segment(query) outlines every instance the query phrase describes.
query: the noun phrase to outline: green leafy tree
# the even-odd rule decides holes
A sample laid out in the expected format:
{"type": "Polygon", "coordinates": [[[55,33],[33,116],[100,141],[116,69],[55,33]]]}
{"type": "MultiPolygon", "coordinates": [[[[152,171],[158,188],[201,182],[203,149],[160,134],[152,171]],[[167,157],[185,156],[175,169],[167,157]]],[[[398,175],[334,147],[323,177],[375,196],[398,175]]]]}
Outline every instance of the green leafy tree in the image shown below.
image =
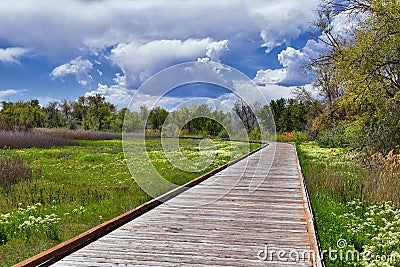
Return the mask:
{"type": "Polygon", "coordinates": [[[329,89],[328,99],[330,107],[328,112],[324,112],[318,120],[330,123],[334,127],[339,124],[345,125],[346,132],[354,137],[354,146],[367,147],[376,151],[387,152],[394,148],[399,149],[400,139],[400,92],[400,5],[398,1],[380,0],[365,0],[335,1],[322,1],[320,13],[320,24],[326,40],[331,40],[332,45],[328,52],[318,58],[313,64],[317,70],[317,79],[323,80],[325,74],[327,79],[320,88],[329,89]],[[339,14],[347,14],[349,19],[356,25],[347,33],[348,39],[333,34],[331,24],[321,22],[330,20],[339,14]]]}
{"type": "Polygon", "coordinates": [[[46,115],[43,108],[39,104],[38,100],[32,100],[28,102],[14,102],[16,103],[2,101],[2,109],[0,113],[0,117],[3,122],[10,127],[22,130],[29,129],[36,127],[42,127],[44,124],[46,115]]]}
{"type": "Polygon", "coordinates": [[[97,130],[99,131],[110,130],[112,122],[115,120],[115,115],[116,109],[115,105],[105,101],[105,97],[99,94],[94,95],[96,96],[88,96],[86,100],[88,104],[87,113],[86,118],[85,118],[91,129],[97,130]]]}
{"type": "Polygon", "coordinates": [[[161,130],[165,120],[167,117],[169,113],[164,109],[160,107],[156,107],[151,110],[148,117],[148,123],[151,125],[152,129],[159,130],[161,130]]]}
{"type": "MultiPolygon", "coordinates": [[[[308,105],[296,99],[287,99],[281,98],[276,100],[271,100],[269,107],[273,116],[275,123],[277,132],[303,131],[307,130],[309,109],[310,109],[308,105]]],[[[268,117],[263,120],[269,119],[268,117]]]]}
{"type": "Polygon", "coordinates": [[[62,116],[61,111],[60,111],[58,102],[54,101],[51,102],[50,101],[44,109],[46,115],[45,120],[45,126],[48,128],[54,128],[61,127],[65,125],[62,119],[62,116]]]}

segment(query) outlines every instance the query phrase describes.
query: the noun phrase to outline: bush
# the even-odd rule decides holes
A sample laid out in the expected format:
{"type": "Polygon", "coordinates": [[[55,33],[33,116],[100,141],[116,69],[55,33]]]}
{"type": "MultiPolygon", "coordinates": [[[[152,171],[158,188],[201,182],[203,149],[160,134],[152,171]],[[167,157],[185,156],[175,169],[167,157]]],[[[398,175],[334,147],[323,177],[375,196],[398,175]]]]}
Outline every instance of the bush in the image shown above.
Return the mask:
{"type": "Polygon", "coordinates": [[[254,130],[250,132],[248,136],[249,140],[261,140],[261,134],[259,130],[258,129],[254,129],[254,130]]]}
{"type": "Polygon", "coordinates": [[[350,144],[351,137],[347,134],[346,130],[346,126],[342,124],[338,124],[326,130],[322,131],[317,135],[317,139],[316,139],[318,143],[326,147],[348,147],[350,144]]]}
{"type": "Polygon", "coordinates": [[[276,139],[279,142],[299,142],[308,141],[309,139],[307,133],[298,131],[290,131],[292,132],[288,132],[277,134],[276,139]]]}
{"type": "Polygon", "coordinates": [[[4,190],[9,190],[11,186],[20,182],[21,181],[32,181],[34,176],[34,171],[25,163],[21,157],[4,154],[2,156],[0,153],[0,185],[4,190]]]}
{"type": "Polygon", "coordinates": [[[218,138],[225,139],[229,139],[230,137],[228,132],[224,129],[222,131],[218,133],[218,138]]]}

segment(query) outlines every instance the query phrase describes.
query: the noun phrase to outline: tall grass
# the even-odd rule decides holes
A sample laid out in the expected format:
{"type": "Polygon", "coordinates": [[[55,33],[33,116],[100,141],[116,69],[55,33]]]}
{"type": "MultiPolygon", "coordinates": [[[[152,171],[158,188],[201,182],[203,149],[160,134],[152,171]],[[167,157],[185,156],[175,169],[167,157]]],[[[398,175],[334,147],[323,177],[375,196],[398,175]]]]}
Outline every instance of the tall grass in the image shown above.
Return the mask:
{"type": "Polygon", "coordinates": [[[11,186],[17,184],[21,181],[27,181],[29,182],[33,180],[34,176],[39,174],[34,172],[24,161],[21,157],[17,156],[12,156],[8,154],[0,154],[0,186],[7,191],[10,190],[11,186]]]}
{"type": "Polygon", "coordinates": [[[343,149],[319,148],[313,143],[300,145],[298,150],[300,159],[302,164],[302,168],[308,183],[311,192],[319,197],[333,197],[344,203],[355,199],[372,204],[384,201],[391,201],[400,205],[400,155],[395,155],[391,152],[385,156],[376,154],[368,157],[361,161],[360,156],[343,149]],[[316,157],[312,155],[316,153],[320,154],[316,157]],[[318,150],[313,152],[314,148],[318,150]]]}
{"type": "Polygon", "coordinates": [[[0,149],[9,149],[30,148],[34,147],[43,148],[48,148],[61,146],[72,145],[77,145],[77,143],[73,141],[64,139],[57,137],[43,135],[27,131],[21,132],[23,131],[0,131],[0,149]]]}
{"type": "Polygon", "coordinates": [[[322,249],[327,251],[334,250],[344,252],[355,249],[361,253],[368,251],[372,253],[370,258],[363,258],[356,261],[345,259],[329,259],[325,253],[326,266],[400,266],[400,258],[398,253],[400,246],[400,155],[396,155],[392,152],[387,155],[375,155],[368,157],[363,157],[359,154],[344,148],[322,148],[314,142],[306,142],[296,146],[310,196],[322,249]],[[376,261],[374,257],[381,255],[398,255],[396,258],[376,261]],[[338,240],[346,240],[347,247],[338,247],[338,240]]]}
{"type": "Polygon", "coordinates": [[[57,137],[66,139],[83,140],[108,140],[121,139],[122,135],[119,133],[104,132],[96,131],[75,130],[57,129],[37,128],[33,128],[33,132],[40,134],[49,136],[53,137],[57,137]]]}

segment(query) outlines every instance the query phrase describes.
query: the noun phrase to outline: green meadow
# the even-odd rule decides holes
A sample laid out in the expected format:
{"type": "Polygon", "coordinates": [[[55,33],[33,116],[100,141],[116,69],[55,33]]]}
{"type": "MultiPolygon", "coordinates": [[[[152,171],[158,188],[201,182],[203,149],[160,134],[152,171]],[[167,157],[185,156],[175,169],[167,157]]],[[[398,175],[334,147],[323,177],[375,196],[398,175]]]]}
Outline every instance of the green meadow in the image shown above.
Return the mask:
{"type": "MultiPolygon", "coordinates": [[[[0,189],[0,266],[9,266],[52,247],[110,219],[130,210],[151,199],[138,185],[130,174],[124,154],[121,140],[89,140],[77,141],[79,145],[46,148],[9,149],[1,152],[2,158],[13,158],[25,163],[27,168],[31,170],[31,179],[20,181],[16,184],[0,189]]],[[[173,166],[168,160],[164,152],[160,139],[149,139],[145,141],[148,154],[157,171],[166,179],[176,184],[181,185],[213,169],[226,163],[250,150],[256,149],[260,144],[248,144],[239,142],[223,141],[215,141],[216,156],[208,167],[198,172],[183,171],[173,166]]],[[[186,158],[193,160],[200,158],[199,144],[201,140],[191,139],[180,139],[179,143],[181,151],[186,158]]],[[[129,145],[133,152],[137,145],[137,169],[142,168],[141,157],[145,156],[139,149],[144,139],[131,139],[129,145]]]]}

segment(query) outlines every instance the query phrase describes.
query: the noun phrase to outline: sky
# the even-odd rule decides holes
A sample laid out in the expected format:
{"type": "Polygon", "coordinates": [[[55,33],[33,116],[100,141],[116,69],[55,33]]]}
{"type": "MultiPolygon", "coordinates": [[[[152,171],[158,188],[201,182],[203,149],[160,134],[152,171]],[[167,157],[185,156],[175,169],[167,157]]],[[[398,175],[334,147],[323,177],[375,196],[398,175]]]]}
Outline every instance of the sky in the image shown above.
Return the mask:
{"type": "MultiPolygon", "coordinates": [[[[159,71],[179,63],[202,61],[215,61],[232,67],[242,72],[257,85],[267,100],[290,96],[290,91],[297,86],[311,86],[313,73],[302,68],[304,64],[316,57],[323,48],[313,36],[312,23],[316,17],[317,0],[261,0],[206,0],[202,1],[180,0],[154,0],[150,1],[126,0],[22,0],[18,1],[2,0],[0,4],[0,101],[13,101],[37,99],[45,106],[49,101],[74,100],[83,95],[103,94],[107,100],[121,108],[127,106],[132,97],[146,80],[159,71]]],[[[172,102],[178,99],[195,95],[191,90],[198,90],[196,85],[169,96],[166,100],[172,102]]],[[[215,93],[212,86],[200,93],[209,92],[211,98],[226,97],[226,92],[215,93]]]]}

